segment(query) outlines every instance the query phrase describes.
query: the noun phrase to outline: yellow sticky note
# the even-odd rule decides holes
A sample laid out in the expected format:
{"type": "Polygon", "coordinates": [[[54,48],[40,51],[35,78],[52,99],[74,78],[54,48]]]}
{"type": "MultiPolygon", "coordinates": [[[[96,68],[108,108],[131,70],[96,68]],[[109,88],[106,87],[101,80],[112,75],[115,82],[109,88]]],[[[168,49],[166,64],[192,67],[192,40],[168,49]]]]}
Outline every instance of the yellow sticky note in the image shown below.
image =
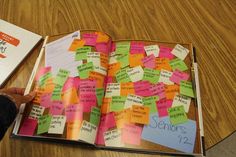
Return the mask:
{"type": "Polygon", "coordinates": [[[100,53],[100,65],[105,68],[107,69],[108,67],[108,55],[104,54],[105,53],[100,53]]]}
{"type": "Polygon", "coordinates": [[[145,124],[149,124],[149,116],[150,108],[148,106],[144,106],[134,105],[132,106],[131,117],[131,122],[134,123],[145,124]]]}
{"type": "Polygon", "coordinates": [[[130,94],[135,94],[134,87],[134,86],[133,82],[130,82],[126,83],[121,83],[120,86],[121,86],[120,93],[121,96],[128,96],[130,94]]]}
{"type": "Polygon", "coordinates": [[[72,140],[78,140],[79,138],[79,133],[81,125],[81,121],[75,121],[71,122],[67,122],[67,131],[66,138],[72,140]]]}
{"type": "Polygon", "coordinates": [[[74,39],[69,48],[69,51],[76,51],[76,49],[84,46],[85,42],[83,39],[74,39]]]}
{"type": "Polygon", "coordinates": [[[116,74],[120,69],[120,64],[118,61],[117,63],[109,64],[108,67],[108,76],[115,76],[116,74]]]}
{"type": "Polygon", "coordinates": [[[166,99],[174,99],[175,95],[178,93],[179,93],[180,88],[179,85],[173,84],[175,85],[165,85],[165,91],[166,99]]]}
{"type": "Polygon", "coordinates": [[[110,104],[112,100],[112,98],[104,98],[102,104],[101,109],[101,113],[104,114],[108,113],[109,112],[110,104]]]}
{"type": "Polygon", "coordinates": [[[78,103],[79,99],[77,95],[77,92],[75,88],[73,88],[66,90],[62,95],[62,99],[63,103],[65,106],[66,107],[71,104],[75,104],[78,103]]]}
{"type": "Polygon", "coordinates": [[[99,43],[107,43],[109,40],[109,36],[106,34],[102,32],[95,32],[96,35],[97,33],[97,37],[96,42],[99,43]]]}
{"type": "Polygon", "coordinates": [[[155,69],[159,70],[163,69],[166,70],[171,71],[172,69],[169,63],[169,59],[165,58],[156,58],[156,68],[155,69]]]}
{"type": "Polygon", "coordinates": [[[131,111],[130,109],[126,109],[118,112],[115,112],[115,119],[117,128],[119,128],[119,129],[124,127],[125,124],[129,124],[130,123],[131,111]]]}
{"type": "Polygon", "coordinates": [[[89,73],[89,79],[96,80],[96,87],[99,88],[103,88],[104,84],[104,80],[105,76],[97,72],[91,71],[89,73]]]}
{"type": "Polygon", "coordinates": [[[132,54],[134,55],[130,54],[129,59],[130,68],[131,67],[139,66],[139,65],[143,66],[142,58],[143,59],[144,58],[144,54],[132,54]]]}

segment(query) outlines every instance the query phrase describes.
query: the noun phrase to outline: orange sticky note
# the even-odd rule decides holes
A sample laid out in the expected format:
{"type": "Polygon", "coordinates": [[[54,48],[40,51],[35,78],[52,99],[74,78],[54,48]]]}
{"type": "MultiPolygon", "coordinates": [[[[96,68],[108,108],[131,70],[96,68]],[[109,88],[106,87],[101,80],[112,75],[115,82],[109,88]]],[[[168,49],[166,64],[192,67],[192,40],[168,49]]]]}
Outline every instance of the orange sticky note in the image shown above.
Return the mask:
{"type": "Polygon", "coordinates": [[[125,124],[129,124],[130,123],[131,111],[130,109],[127,109],[123,110],[119,112],[115,112],[115,119],[117,128],[119,128],[119,129],[124,127],[125,124]]]}
{"type": "Polygon", "coordinates": [[[130,94],[135,94],[134,87],[134,86],[133,82],[129,82],[127,83],[121,83],[120,86],[121,87],[120,91],[120,95],[123,96],[128,96],[130,94]]]}
{"type": "Polygon", "coordinates": [[[177,92],[178,94],[180,92],[180,88],[179,85],[173,84],[175,85],[165,85],[165,91],[166,99],[174,99],[174,98],[177,92]]]}
{"type": "Polygon", "coordinates": [[[164,69],[170,71],[172,71],[172,69],[169,63],[169,59],[165,58],[156,58],[156,68],[155,69],[159,70],[164,69]]]}
{"type": "Polygon", "coordinates": [[[108,67],[108,76],[115,76],[116,74],[120,69],[120,64],[118,61],[117,63],[109,64],[108,67]]]}
{"type": "Polygon", "coordinates": [[[96,35],[97,33],[97,38],[96,42],[99,43],[107,43],[109,40],[109,36],[106,34],[102,32],[95,32],[96,35]]]}
{"type": "Polygon", "coordinates": [[[89,74],[89,79],[94,80],[96,80],[96,88],[103,88],[104,84],[104,80],[105,76],[100,73],[94,71],[90,71],[89,74]]]}
{"type": "Polygon", "coordinates": [[[46,93],[52,93],[54,89],[55,85],[53,81],[53,78],[51,78],[47,80],[46,79],[45,86],[44,88],[46,93]]]}
{"type": "Polygon", "coordinates": [[[105,53],[100,53],[100,62],[101,66],[107,69],[108,67],[108,55],[104,54],[105,53]]]}
{"type": "Polygon", "coordinates": [[[130,67],[132,67],[139,66],[139,65],[143,66],[142,58],[143,59],[144,58],[144,54],[132,54],[134,55],[130,54],[129,59],[130,67]]]}
{"type": "Polygon", "coordinates": [[[150,108],[147,106],[132,105],[131,118],[131,122],[134,123],[145,124],[149,124],[149,116],[150,108]]]}
{"type": "Polygon", "coordinates": [[[104,114],[105,114],[109,112],[110,104],[112,99],[110,98],[104,98],[102,104],[101,109],[101,113],[104,114]]]}
{"type": "Polygon", "coordinates": [[[38,104],[40,104],[41,96],[42,95],[45,93],[45,89],[43,88],[36,87],[35,91],[36,93],[36,94],[33,100],[33,103],[38,104]]]}
{"type": "Polygon", "coordinates": [[[72,140],[78,140],[79,138],[79,133],[81,125],[81,121],[80,121],[76,120],[78,121],[68,122],[67,123],[67,131],[66,138],[72,140]]]}
{"type": "Polygon", "coordinates": [[[77,49],[84,46],[85,42],[83,39],[74,39],[69,48],[69,51],[76,51],[76,49],[77,49]]]}
{"type": "Polygon", "coordinates": [[[71,104],[75,104],[78,103],[79,99],[77,95],[77,92],[75,88],[71,88],[67,90],[62,94],[62,100],[65,107],[66,107],[71,104]]]}

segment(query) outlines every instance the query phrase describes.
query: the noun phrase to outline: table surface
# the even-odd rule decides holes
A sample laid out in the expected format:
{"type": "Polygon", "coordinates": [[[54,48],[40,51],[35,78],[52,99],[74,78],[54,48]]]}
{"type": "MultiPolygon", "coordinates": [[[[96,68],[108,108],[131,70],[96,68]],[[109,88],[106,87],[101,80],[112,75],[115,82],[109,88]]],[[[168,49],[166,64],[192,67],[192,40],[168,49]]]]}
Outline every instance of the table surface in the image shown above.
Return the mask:
{"type": "MultiPolygon", "coordinates": [[[[200,84],[201,89],[206,149],[211,147],[231,134],[236,130],[236,105],[235,101],[236,95],[236,76],[235,72],[236,66],[236,4],[235,0],[148,0],[55,0],[0,0],[0,18],[43,36],[59,34],[84,29],[94,29],[104,31],[111,35],[115,39],[148,39],[162,41],[192,42],[197,51],[197,59],[199,66],[200,84]]],[[[6,136],[0,143],[0,156],[8,157],[29,156],[41,156],[46,153],[49,156],[90,156],[144,156],[143,154],[139,154],[110,151],[96,150],[69,145],[12,139],[9,137],[11,129],[9,129],[6,136]]],[[[19,66],[4,87],[25,87],[39,52],[35,51],[26,58],[21,66],[19,66]]]]}

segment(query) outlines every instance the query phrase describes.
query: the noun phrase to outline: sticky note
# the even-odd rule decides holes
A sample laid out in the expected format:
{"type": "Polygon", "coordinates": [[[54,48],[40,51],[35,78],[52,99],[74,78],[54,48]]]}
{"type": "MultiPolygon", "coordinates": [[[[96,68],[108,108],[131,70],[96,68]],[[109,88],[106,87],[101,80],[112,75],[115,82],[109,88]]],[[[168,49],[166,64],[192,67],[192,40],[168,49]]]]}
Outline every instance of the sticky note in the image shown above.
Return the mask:
{"type": "Polygon", "coordinates": [[[115,76],[117,72],[120,68],[121,66],[119,62],[111,64],[108,65],[108,76],[115,76]]]}
{"type": "Polygon", "coordinates": [[[131,114],[131,121],[132,123],[145,124],[149,124],[149,118],[150,108],[146,106],[133,105],[132,107],[131,114]]]}
{"type": "Polygon", "coordinates": [[[137,105],[142,106],[143,104],[142,99],[143,97],[131,94],[130,93],[127,97],[126,101],[125,102],[124,108],[127,109],[127,108],[131,108],[133,104],[134,106],[134,104],[137,105]]]}
{"type": "Polygon", "coordinates": [[[146,80],[150,82],[151,83],[156,84],[159,80],[160,75],[160,71],[158,70],[151,69],[147,68],[142,69],[144,70],[143,80],[146,80]]]}
{"type": "Polygon", "coordinates": [[[184,123],[188,121],[188,118],[186,114],[183,106],[174,106],[176,107],[172,107],[168,109],[168,111],[170,119],[171,124],[174,125],[180,124],[184,123]]]}
{"type": "Polygon", "coordinates": [[[56,85],[52,93],[52,95],[51,100],[55,101],[56,100],[61,100],[61,96],[62,86],[58,85],[56,85]]]}
{"type": "Polygon", "coordinates": [[[173,70],[176,70],[177,69],[181,71],[185,71],[189,69],[188,68],[184,61],[178,58],[177,58],[170,60],[170,62],[169,63],[173,70]]]}
{"type": "Polygon", "coordinates": [[[173,84],[175,85],[166,85],[165,88],[165,93],[166,99],[173,99],[175,95],[179,93],[179,85],[173,84]]]}
{"type": "Polygon", "coordinates": [[[66,139],[74,140],[78,140],[79,138],[79,133],[81,125],[82,122],[80,121],[75,121],[71,122],[67,122],[67,126],[66,131],[67,135],[66,133],[66,139]]]}
{"type": "Polygon", "coordinates": [[[54,83],[58,85],[63,86],[68,77],[70,73],[68,70],[60,69],[59,70],[59,71],[56,76],[54,82],[54,83]]]}
{"type": "Polygon", "coordinates": [[[151,89],[150,91],[151,85],[148,81],[139,81],[134,83],[135,95],[142,96],[151,96],[152,94],[151,89]]]}
{"type": "Polygon", "coordinates": [[[76,61],[85,60],[87,59],[87,53],[90,52],[91,52],[92,48],[89,46],[83,46],[85,47],[81,47],[77,49],[76,50],[75,59],[76,61]]]}
{"type": "Polygon", "coordinates": [[[79,101],[76,89],[74,88],[72,88],[66,91],[62,94],[62,101],[64,104],[64,106],[68,106],[70,104],[75,104],[79,102],[79,101]]]}
{"type": "Polygon", "coordinates": [[[104,135],[105,146],[120,147],[124,146],[124,145],[121,140],[121,130],[117,129],[113,129],[115,130],[110,130],[105,132],[104,135]]]}
{"type": "Polygon", "coordinates": [[[184,60],[188,54],[189,52],[189,50],[181,45],[179,44],[177,44],[171,52],[171,53],[182,60],[184,60]]]}
{"type": "Polygon", "coordinates": [[[127,69],[127,72],[132,82],[134,82],[142,80],[144,72],[141,66],[138,66],[133,68],[127,69]]]}
{"type": "Polygon", "coordinates": [[[166,97],[165,94],[165,87],[164,83],[161,82],[161,83],[156,84],[152,85],[150,89],[152,93],[152,95],[156,95],[160,98],[158,99],[162,99],[166,97]]]}
{"type": "Polygon", "coordinates": [[[172,72],[170,71],[164,70],[162,69],[160,73],[159,81],[157,82],[162,82],[167,85],[172,85],[175,84],[171,81],[170,80],[171,75],[172,77],[172,72]]]}
{"type": "Polygon", "coordinates": [[[164,58],[173,59],[174,57],[175,56],[171,53],[172,49],[172,48],[164,46],[160,46],[159,56],[160,58],[164,58]]]}
{"type": "Polygon", "coordinates": [[[20,135],[24,135],[33,136],[34,133],[37,125],[37,120],[28,118],[25,118],[19,132],[20,135]]]}
{"type": "Polygon", "coordinates": [[[110,39],[110,37],[106,34],[102,32],[95,32],[96,35],[97,33],[97,37],[96,42],[99,43],[107,43],[110,39]]]}
{"type": "Polygon", "coordinates": [[[46,108],[50,107],[52,103],[51,100],[51,93],[45,93],[41,95],[40,100],[40,105],[46,108]]]}
{"type": "Polygon", "coordinates": [[[116,54],[128,54],[130,50],[130,42],[120,42],[116,43],[116,51],[115,49],[116,54]]]}
{"type": "Polygon", "coordinates": [[[169,63],[169,59],[167,58],[156,58],[156,68],[154,69],[160,70],[164,69],[165,70],[171,71],[172,69],[169,63]]]}
{"type": "Polygon", "coordinates": [[[173,100],[172,107],[179,106],[183,106],[186,113],[188,113],[191,101],[191,98],[186,96],[177,94],[177,96],[176,94],[173,100]]]}
{"type": "Polygon", "coordinates": [[[127,144],[136,145],[140,145],[141,141],[142,127],[132,124],[125,124],[123,129],[122,130],[122,142],[126,143],[127,144]]]}
{"type": "Polygon", "coordinates": [[[158,112],[159,117],[163,117],[168,115],[168,107],[169,109],[172,105],[173,100],[172,102],[172,100],[162,99],[158,101],[157,100],[156,104],[158,112]]]}
{"type": "Polygon", "coordinates": [[[106,88],[106,92],[105,97],[119,96],[120,94],[120,84],[118,83],[108,83],[106,88]]]}
{"type": "Polygon", "coordinates": [[[98,52],[88,52],[87,55],[87,62],[92,62],[94,66],[100,66],[101,64],[100,57],[100,53],[98,52]]]}
{"type": "Polygon", "coordinates": [[[96,44],[97,37],[98,35],[94,33],[84,33],[83,35],[82,33],[82,39],[85,41],[85,45],[93,46],[97,45],[96,44]]]}
{"type": "Polygon", "coordinates": [[[83,64],[77,67],[79,74],[80,78],[83,79],[84,79],[88,78],[90,70],[91,71],[93,71],[94,67],[92,62],[88,62],[88,63],[83,64]]]}
{"type": "Polygon", "coordinates": [[[125,124],[129,124],[130,123],[131,115],[131,109],[129,108],[127,109],[125,109],[118,112],[115,112],[114,114],[116,125],[116,127],[120,129],[121,128],[123,128],[125,124]]]}
{"type": "Polygon", "coordinates": [[[115,113],[112,112],[102,115],[100,120],[100,122],[101,120],[100,125],[107,128],[112,128],[116,126],[116,124],[114,114],[115,113]]]}
{"type": "Polygon", "coordinates": [[[172,73],[172,76],[170,78],[171,81],[179,85],[181,80],[183,80],[187,81],[189,77],[189,74],[181,71],[177,69],[172,73]]]}
{"type": "Polygon", "coordinates": [[[130,48],[130,54],[141,54],[139,53],[143,54],[145,52],[144,49],[144,43],[142,42],[131,41],[130,48]]]}
{"type": "Polygon", "coordinates": [[[45,74],[50,72],[51,71],[51,67],[49,65],[48,67],[44,67],[40,68],[38,72],[36,73],[35,80],[38,81],[41,76],[45,75],[45,74]]]}
{"type": "Polygon", "coordinates": [[[102,100],[104,96],[104,88],[96,88],[96,95],[98,106],[101,106],[102,104],[102,100]]]}
{"type": "Polygon", "coordinates": [[[159,99],[158,96],[153,96],[149,97],[143,97],[142,102],[143,100],[143,105],[149,107],[150,109],[150,114],[155,113],[157,113],[156,101],[160,100],[159,99]]]}
{"type": "Polygon", "coordinates": [[[63,115],[55,115],[53,116],[52,117],[51,121],[48,131],[48,133],[53,134],[63,134],[65,126],[66,121],[66,117],[63,115]]]}
{"type": "Polygon", "coordinates": [[[74,39],[71,44],[68,50],[71,51],[76,51],[76,49],[77,49],[84,46],[85,42],[85,40],[79,39],[74,39]]]}
{"type": "Polygon", "coordinates": [[[51,78],[52,78],[52,74],[53,73],[49,72],[45,74],[39,78],[39,85],[40,87],[44,86],[47,80],[51,78]]]}
{"type": "Polygon", "coordinates": [[[147,46],[144,46],[144,48],[146,52],[147,56],[152,55],[152,54],[156,57],[160,56],[159,55],[159,49],[158,45],[151,45],[147,46]]]}
{"type": "Polygon", "coordinates": [[[49,113],[52,115],[61,115],[63,111],[64,107],[63,103],[60,101],[56,101],[52,102],[52,103],[50,107],[49,113]]]}
{"type": "Polygon", "coordinates": [[[119,70],[116,74],[116,81],[120,83],[129,82],[131,81],[127,72],[127,69],[123,69],[119,70]]]}
{"type": "Polygon", "coordinates": [[[88,79],[84,79],[80,81],[79,92],[81,94],[93,94],[95,93],[96,85],[96,81],[94,80],[88,79]]]}
{"type": "Polygon", "coordinates": [[[171,125],[169,117],[158,118],[158,114],[153,114],[151,115],[150,116],[150,124],[145,126],[144,127],[142,133],[142,139],[148,141],[158,144],[184,152],[189,153],[193,153],[194,145],[195,147],[196,131],[196,122],[192,120],[190,120],[187,122],[182,124],[176,125],[171,125]]]}
{"type": "Polygon", "coordinates": [[[94,125],[98,126],[98,125],[100,121],[100,117],[101,113],[99,108],[97,107],[92,107],[90,115],[90,123],[94,124],[94,125]]]}
{"type": "Polygon", "coordinates": [[[62,92],[64,92],[69,89],[72,88],[78,89],[80,83],[80,79],[77,77],[68,77],[68,78],[65,83],[62,89],[62,92]]]}
{"type": "Polygon", "coordinates": [[[34,104],[32,107],[31,111],[29,115],[29,118],[36,119],[36,120],[41,116],[43,115],[45,108],[45,107],[37,105],[34,104]]]}
{"type": "Polygon", "coordinates": [[[108,54],[109,50],[109,45],[106,43],[96,43],[95,48],[97,52],[100,52],[108,54]]]}
{"type": "Polygon", "coordinates": [[[47,81],[45,83],[44,87],[45,93],[52,93],[55,87],[55,85],[53,81],[53,78],[49,78],[51,79],[47,79],[47,81]]]}
{"type": "Polygon", "coordinates": [[[91,109],[94,105],[95,107],[97,103],[97,99],[95,94],[80,94],[79,99],[80,99],[80,103],[83,107],[83,112],[91,112],[91,109]]]}
{"type": "Polygon", "coordinates": [[[127,96],[129,94],[135,94],[134,88],[134,84],[131,82],[127,82],[129,83],[122,83],[120,84],[121,88],[120,93],[121,96],[127,96]]]}
{"type": "Polygon", "coordinates": [[[180,84],[180,94],[194,98],[194,95],[192,86],[192,82],[186,81],[181,81],[180,84]]]}
{"type": "Polygon", "coordinates": [[[110,104],[112,99],[110,98],[112,97],[108,98],[104,97],[102,102],[101,109],[101,113],[104,114],[108,113],[110,109],[110,104]]]}
{"type": "Polygon", "coordinates": [[[112,96],[112,101],[110,105],[110,111],[116,111],[114,112],[120,111],[124,109],[124,105],[126,100],[126,97],[124,96],[112,96]]]}
{"type": "Polygon", "coordinates": [[[38,123],[37,134],[47,133],[51,122],[52,116],[50,115],[42,115],[44,116],[40,116],[38,119],[38,123]]]}
{"type": "Polygon", "coordinates": [[[156,59],[154,55],[153,54],[148,56],[147,56],[142,59],[142,64],[143,62],[144,67],[154,69],[156,66],[156,59]]]}
{"type": "Polygon", "coordinates": [[[142,58],[143,59],[144,58],[144,54],[130,54],[129,57],[129,61],[130,67],[143,66],[142,58]]]}
{"type": "Polygon", "coordinates": [[[121,68],[125,67],[129,65],[129,54],[122,54],[124,55],[120,55],[116,57],[116,59],[119,63],[120,61],[121,68]]]}
{"type": "Polygon", "coordinates": [[[101,66],[94,66],[94,70],[93,71],[97,72],[105,76],[107,75],[107,69],[101,66]]]}
{"type": "Polygon", "coordinates": [[[96,82],[96,87],[98,88],[102,88],[104,86],[104,82],[105,76],[104,75],[94,71],[90,71],[89,74],[89,79],[97,81],[96,82]]]}
{"type": "Polygon", "coordinates": [[[83,141],[87,142],[91,144],[94,144],[96,137],[97,132],[97,128],[96,125],[93,124],[85,120],[83,120],[81,128],[80,127],[79,139],[83,141]]]}
{"type": "Polygon", "coordinates": [[[83,106],[82,106],[79,104],[74,104],[70,105],[65,108],[65,112],[66,120],[67,122],[76,121],[82,121],[83,117],[83,106]]]}
{"type": "Polygon", "coordinates": [[[109,64],[117,63],[116,57],[118,56],[118,54],[117,56],[115,52],[111,52],[109,55],[109,64]]]}
{"type": "Polygon", "coordinates": [[[108,63],[109,63],[108,59],[108,55],[103,53],[100,53],[100,65],[105,68],[107,69],[108,67],[108,63]]]}

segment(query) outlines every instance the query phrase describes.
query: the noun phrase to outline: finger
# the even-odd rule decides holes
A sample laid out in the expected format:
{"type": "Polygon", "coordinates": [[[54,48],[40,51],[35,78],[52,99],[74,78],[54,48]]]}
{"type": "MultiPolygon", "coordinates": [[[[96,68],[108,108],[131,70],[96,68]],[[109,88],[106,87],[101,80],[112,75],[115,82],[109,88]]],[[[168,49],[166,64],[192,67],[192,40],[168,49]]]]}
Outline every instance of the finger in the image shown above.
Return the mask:
{"type": "Polygon", "coordinates": [[[12,87],[14,88],[9,88],[7,91],[12,94],[15,94],[24,95],[25,88],[24,90],[24,88],[20,88],[12,87]]]}

